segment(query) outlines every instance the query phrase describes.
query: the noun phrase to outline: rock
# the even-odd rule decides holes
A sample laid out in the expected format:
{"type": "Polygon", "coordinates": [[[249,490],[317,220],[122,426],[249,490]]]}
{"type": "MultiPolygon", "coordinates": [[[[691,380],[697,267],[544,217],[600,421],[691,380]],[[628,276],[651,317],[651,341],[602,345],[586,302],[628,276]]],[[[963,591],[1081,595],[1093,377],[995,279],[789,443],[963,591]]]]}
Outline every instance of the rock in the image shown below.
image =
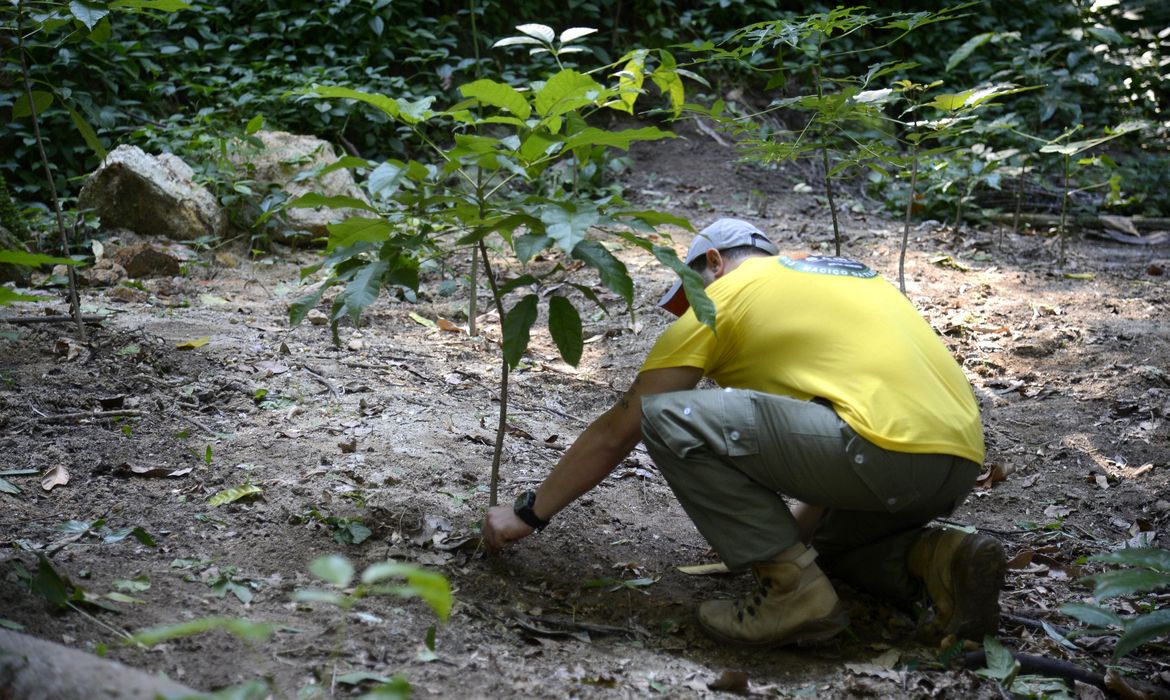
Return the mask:
{"type": "Polygon", "coordinates": [[[132,278],[141,278],[179,275],[180,271],[180,264],[178,260],[168,253],[148,244],[142,243],[120,248],[114,251],[109,257],[124,268],[127,275],[132,278]]]}
{"type": "Polygon", "coordinates": [[[108,292],[109,298],[116,301],[130,303],[139,303],[144,302],[148,299],[149,295],[142,291],[125,286],[116,286],[108,292]]]}
{"type": "Polygon", "coordinates": [[[115,285],[127,277],[126,270],[119,264],[106,257],[90,268],[79,273],[79,280],[83,285],[102,287],[115,285]]]}
{"type": "MultiPolygon", "coordinates": [[[[0,264],[0,284],[11,282],[19,286],[29,286],[31,279],[31,268],[24,266],[5,264],[0,264]]],[[[4,226],[0,225],[0,249],[15,250],[27,252],[26,246],[4,226]]]]}
{"type": "MultiPolygon", "coordinates": [[[[237,167],[248,169],[250,177],[260,184],[278,186],[293,200],[311,191],[326,196],[348,196],[369,203],[348,169],[338,169],[324,175],[292,181],[300,174],[338,161],[331,144],[315,137],[275,131],[259,131],[254,136],[265,145],[259,152],[249,153],[247,149],[239,149],[231,156],[237,167]]],[[[359,210],[318,207],[314,208],[289,208],[283,212],[286,224],[282,237],[287,238],[302,234],[317,236],[328,236],[327,225],[356,215],[370,215],[359,210]]]]}
{"type": "Polygon", "coordinates": [[[101,218],[103,228],[126,228],[146,236],[163,236],[174,239],[188,240],[206,236],[221,236],[227,229],[227,217],[210,191],[193,181],[194,171],[177,156],[168,153],[155,158],[135,146],[123,145],[109,153],[99,168],[89,177],[80,194],[79,201],[81,206],[95,209],[101,218]]]}
{"type": "Polygon", "coordinates": [[[220,251],[214,254],[214,262],[222,267],[234,269],[240,266],[240,259],[232,253],[227,251],[220,251]]]}
{"type": "Polygon", "coordinates": [[[328,322],[328,316],[324,313],[317,309],[311,309],[305,318],[313,325],[318,326],[325,326],[328,322]]]}

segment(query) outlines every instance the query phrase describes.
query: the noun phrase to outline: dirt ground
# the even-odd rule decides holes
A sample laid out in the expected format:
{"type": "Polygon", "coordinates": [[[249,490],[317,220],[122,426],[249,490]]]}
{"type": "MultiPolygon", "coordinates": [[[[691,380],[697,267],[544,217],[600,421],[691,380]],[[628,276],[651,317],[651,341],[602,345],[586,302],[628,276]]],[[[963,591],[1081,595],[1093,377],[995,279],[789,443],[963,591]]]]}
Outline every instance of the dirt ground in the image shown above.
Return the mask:
{"type": "MultiPolygon", "coordinates": [[[[340,350],[319,325],[288,327],[286,305],[303,293],[297,268],[317,261],[316,253],[279,248],[275,257],[257,261],[193,251],[184,276],[143,280],[144,290],[85,289],[85,309],[110,316],[77,344],[68,325],[0,325],[0,470],[37,470],[6,478],[22,491],[0,496],[0,620],[25,632],[107,656],[206,690],[266,677],[275,697],[350,696],[372,686],[338,682],[352,671],[404,676],[421,697],[709,697],[719,681],[753,695],[793,697],[1002,697],[997,684],[941,663],[938,641],[920,638],[912,616],[845,589],[854,625],[838,641],[812,649],[746,652],[708,640],[693,621],[694,605],[708,597],[748,590],[748,577],[688,576],[676,567],[713,561],[706,546],[641,448],[596,490],[560,515],[552,527],[501,556],[485,557],[471,538],[485,509],[498,401],[500,319],[493,312],[480,316],[481,337],[420,324],[444,318],[466,329],[467,288],[428,272],[416,303],[381,297],[358,328],[343,326],[340,350]],[[436,616],[418,600],[366,597],[346,615],[324,604],[292,601],[295,590],[325,587],[307,570],[312,559],[341,552],[359,567],[394,558],[446,574],[457,600],[449,622],[437,628],[433,652],[424,643],[436,616]],[[281,625],[268,642],[250,644],[219,631],[144,648],[120,643],[122,633],[207,616],[232,616],[281,625]],[[56,570],[93,596],[122,593],[107,606],[56,611],[26,583],[47,551],[56,570]],[[211,495],[248,483],[260,494],[213,508],[211,495]],[[61,530],[63,522],[102,519],[109,530],[77,537],[61,530]],[[136,416],[53,421],[56,415],[102,410],[139,412],[136,416]],[[56,467],[68,470],[68,483],[44,491],[39,476],[56,467]],[[150,535],[155,547],[116,532],[136,526],[150,535]],[[179,347],[201,337],[210,341],[192,350],[179,347]]],[[[1102,672],[1115,638],[1082,638],[1069,650],[1045,632],[1078,626],[1056,610],[1063,602],[1085,600],[1083,557],[1133,543],[1166,546],[1170,521],[1170,292],[1164,271],[1170,250],[1073,237],[1066,266],[1057,269],[1052,236],[937,226],[929,222],[914,228],[907,264],[908,293],[964,366],[985,411],[988,477],[953,518],[1001,537],[1012,561],[999,638],[1009,647],[1102,672]]],[[[671,273],[638,250],[619,251],[638,283],[635,316],[599,313],[579,296],[588,339],[579,368],[563,364],[539,321],[530,352],[512,378],[510,433],[503,453],[501,501],[536,484],[581,430],[623,392],[668,316],[653,306],[671,273]]],[[[736,164],[733,151],[697,131],[681,139],[640,147],[625,184],[627,198],[689,217],[697,228],[723,215],[749,218],[768,231],[786,252],[829,252],[831,232],[822,202],[792,190],[798,176],[736,164]]],[[[864,198],[844,196],[845,250],[896,282],[901,229],[864,198]]],[[[1164,641],[1125,658],[1119,665],[1129,678],[1170,686],[1170,658],[1164,641]]],[[[29,316],[54,303],[8,309],[29,316]]],[[[574,271],[574,282],[597,284],[586,271],[574,271]]],[[[690,237],[680,231],[673,241],[683,251],[690,237]]]]}

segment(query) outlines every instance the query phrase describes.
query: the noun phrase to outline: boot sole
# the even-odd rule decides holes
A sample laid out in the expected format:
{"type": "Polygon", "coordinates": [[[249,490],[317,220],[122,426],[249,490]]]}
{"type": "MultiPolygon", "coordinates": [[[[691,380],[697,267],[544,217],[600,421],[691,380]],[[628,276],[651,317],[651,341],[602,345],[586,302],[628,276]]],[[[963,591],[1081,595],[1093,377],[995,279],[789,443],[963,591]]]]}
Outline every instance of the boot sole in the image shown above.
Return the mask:
{"type": "Polygon", "coordinates": [[[846,609],[839,601],[825,617],[803,623],[781,638],[771,640],[753,641],[727,636],[703,623],[702,619],[698,618],[699,624],[706,634],[721,641],[743,647],[760,648],[776,648],[795,645],[803,646],[816,644],[830,639],[846,629],[849,625],[849,619],[846,609]]]}
{"type": "Polygon", "coordinates": [[[985,635],[993,635],[998,631],[1000,616],[999,597],[1006,576],[1006,558],[1001,544],[992,537],[980,534],[968,538],[956,554],[952,576],[955,587],[954,611],[945,631],[965,639],[982,640],[985,635]]]}

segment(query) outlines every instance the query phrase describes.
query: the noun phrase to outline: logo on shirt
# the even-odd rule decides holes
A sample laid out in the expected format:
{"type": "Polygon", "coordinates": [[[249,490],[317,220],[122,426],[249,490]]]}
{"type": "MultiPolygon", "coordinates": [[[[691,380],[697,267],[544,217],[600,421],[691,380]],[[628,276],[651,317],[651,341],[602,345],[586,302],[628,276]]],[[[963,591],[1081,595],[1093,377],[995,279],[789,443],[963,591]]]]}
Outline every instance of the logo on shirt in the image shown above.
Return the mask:
{"type": "Polygon", "coordinates": [[[865,265],[854,260],[842,257],[810,255],[805,257],[794,259],[784,255],[778,258],[780,264],[793,270],[801,272],[837,276],[842,276],[866,279],[876,277],[878,273],[865,265]]]}

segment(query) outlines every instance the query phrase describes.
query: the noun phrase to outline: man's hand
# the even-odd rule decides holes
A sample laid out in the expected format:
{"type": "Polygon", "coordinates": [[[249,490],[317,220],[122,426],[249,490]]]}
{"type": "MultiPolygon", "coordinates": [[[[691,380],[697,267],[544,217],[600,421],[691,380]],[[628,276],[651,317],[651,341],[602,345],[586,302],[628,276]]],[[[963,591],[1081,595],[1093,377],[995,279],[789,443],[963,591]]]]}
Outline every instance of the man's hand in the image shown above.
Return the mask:
{"type": "Polygon", "coordinates": [[[533,528],[516,516],[511,506],[496,506],[488,510],[484,520],[481,535],[481,539],[490,552],[496,552],[508,547],[534,532],[533,528]]]}

